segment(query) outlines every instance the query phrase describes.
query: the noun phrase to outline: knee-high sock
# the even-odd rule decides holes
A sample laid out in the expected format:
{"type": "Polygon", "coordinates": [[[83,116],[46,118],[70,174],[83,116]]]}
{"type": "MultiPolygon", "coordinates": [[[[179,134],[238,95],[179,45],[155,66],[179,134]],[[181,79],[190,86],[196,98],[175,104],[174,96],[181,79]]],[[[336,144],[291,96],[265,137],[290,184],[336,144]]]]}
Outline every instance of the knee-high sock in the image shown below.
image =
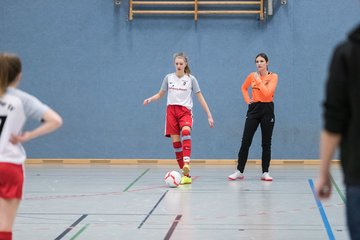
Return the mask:
{"type": "Polygon", "coordinates": [[[182,133],[182,141],[183,157],[185,165],[190,163],[191,149],[191,135],[189,130],[183,130],[182,133]]]}
{"type": "Polygon", "coordinates": [[[1,232],[0,230],[0,240],[12,240],[12,232],[1,232]]]}
{"type": "Polygon", "coordinates": [[[173,142],[173,147],[175,152],[176,158],[178,164],[180,169],[182,169],[184,165],[183,156],[182,146],[181,142],[173,142]]]}

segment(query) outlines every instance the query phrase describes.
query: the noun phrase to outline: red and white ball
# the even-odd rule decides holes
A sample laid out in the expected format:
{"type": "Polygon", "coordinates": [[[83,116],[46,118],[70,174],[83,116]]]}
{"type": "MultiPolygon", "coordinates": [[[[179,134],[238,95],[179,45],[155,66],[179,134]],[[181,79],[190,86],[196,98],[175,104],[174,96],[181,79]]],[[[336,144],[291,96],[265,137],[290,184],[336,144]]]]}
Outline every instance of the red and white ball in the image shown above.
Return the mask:
{"type": "Polygon", "coordinates": [[[181,179],[182,177],[180,173],[176,171],[171,171],[167,172],[164,178],[165,183],[170,187],[174,188],[178,186],[181,182],[181,179]]]}

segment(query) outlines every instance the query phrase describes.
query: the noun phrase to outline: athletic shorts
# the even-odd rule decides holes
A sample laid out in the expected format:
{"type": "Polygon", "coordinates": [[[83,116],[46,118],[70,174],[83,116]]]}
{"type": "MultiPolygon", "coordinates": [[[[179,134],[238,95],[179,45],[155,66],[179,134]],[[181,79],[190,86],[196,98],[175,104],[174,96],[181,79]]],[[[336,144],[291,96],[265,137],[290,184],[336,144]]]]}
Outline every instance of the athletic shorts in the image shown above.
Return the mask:
{"type": "Polygon", "coordinates": [[[192,128],[193,120],[192,115],[192,111],[187,108],[183,106],[177,105],[168,105],[167,108],[166,116],[165,135],[166,137],[170,137],[170,135],[180,135],[180,133],[181,129],[185,126],[192,128]]]}
{"type": "Polygon", "coordinates": [[[17,164],[0,162],[0,198],[6,198],[11,199],[15,198],[20,199],[22,198],[23,190],[24,175],[23,170],[23,165],[17,164]]]}

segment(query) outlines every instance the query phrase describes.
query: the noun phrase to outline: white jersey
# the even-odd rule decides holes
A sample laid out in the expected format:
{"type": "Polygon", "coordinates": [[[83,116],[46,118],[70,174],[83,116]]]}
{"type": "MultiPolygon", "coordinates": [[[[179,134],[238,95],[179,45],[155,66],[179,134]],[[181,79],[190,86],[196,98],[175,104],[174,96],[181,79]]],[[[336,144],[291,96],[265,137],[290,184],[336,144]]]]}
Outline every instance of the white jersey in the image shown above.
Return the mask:
{"type": "Polygon", "coordinates": [[[22,164],[26,158],[26,154],[21,144],[13,144],[9,141],[12,134],[16,135],[21,134],[22,129],[27,119],[33,119],[41,121],[42,117],[44,113],[49,107],[40,102],[37,98],[20,90],[13,88],[8,88],[5,94],[0,97],[0,162],[5,162],[9,163],[22,164]]]}
{"type": "Polygon", "coordinates": [[[200,88],[198,82],[194,76],[185,74],[182,78],[178,78],[175,73],[171,73],[165,77],[161,86],[161,89],[168,92],[167,97],[167,105],[179,105],[187,107],[190,110],[192,110],[193,104],[192,97],[192,93],[200,92],[200,88]]]}

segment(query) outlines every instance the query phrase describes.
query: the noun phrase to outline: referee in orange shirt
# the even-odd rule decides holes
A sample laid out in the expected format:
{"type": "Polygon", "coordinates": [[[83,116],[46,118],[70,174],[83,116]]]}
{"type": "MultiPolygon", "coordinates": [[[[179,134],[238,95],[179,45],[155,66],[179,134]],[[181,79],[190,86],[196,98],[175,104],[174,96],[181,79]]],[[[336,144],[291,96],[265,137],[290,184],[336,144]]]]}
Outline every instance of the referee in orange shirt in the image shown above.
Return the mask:
{"type": "Polygon", "coordinates": [[[238,155],[237,171],[227,177],[230,180],[243,179],[244,177],[243,173],[248,158],[248,154],[252,141],[254,135],[259,125],[261,126],[262,142],[262,173],[261,180],[268,181],[272,181],[272,178],[269,173],[269,169],[271,157],[271,142],[273,130],[275,122],[274,106],[273,99],[278,80],[278,74],[268,71],[268,67],[269,61],[267,55],[263,53],[261,53],[256,56],[255,61],[257,72],[253,72],[248,75],[243,84],[241,89],[245,101],[248,105],[248,108],[241,146],[238,155]],[[252,97],[249,96],[248,88],[251,88],[252,92],[252,97]]]}

